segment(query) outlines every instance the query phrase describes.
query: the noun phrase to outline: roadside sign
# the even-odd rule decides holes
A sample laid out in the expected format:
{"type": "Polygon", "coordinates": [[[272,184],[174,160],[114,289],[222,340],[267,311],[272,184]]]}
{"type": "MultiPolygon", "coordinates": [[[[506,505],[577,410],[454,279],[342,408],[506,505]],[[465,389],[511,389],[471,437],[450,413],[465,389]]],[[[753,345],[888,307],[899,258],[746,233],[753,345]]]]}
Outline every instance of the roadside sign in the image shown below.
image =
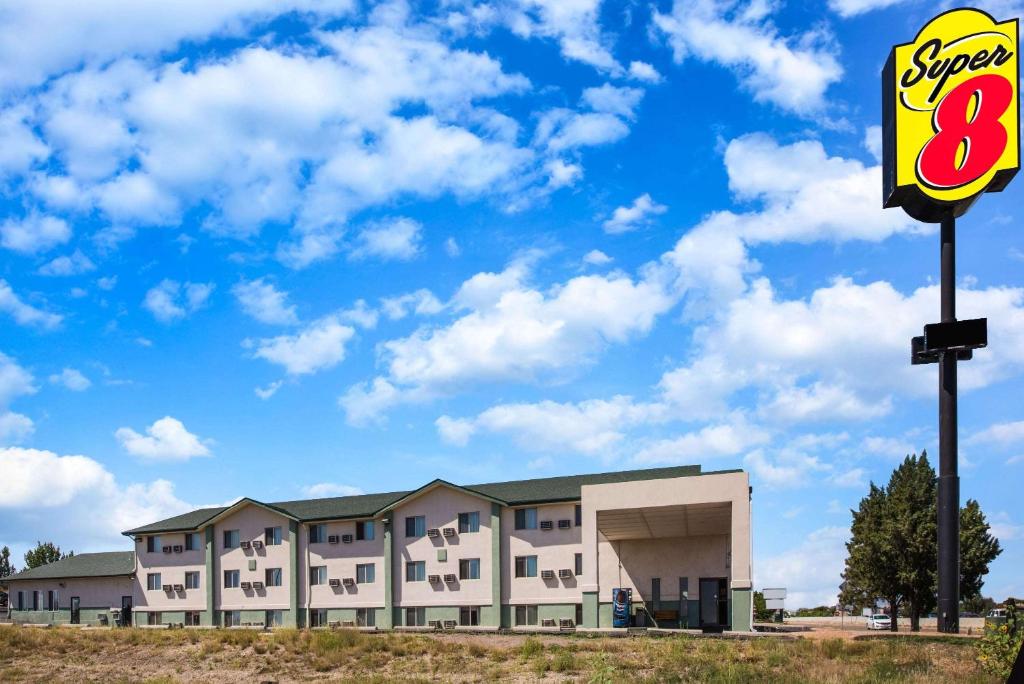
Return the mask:
{"type": "Polygon", "coordinates": [[[785,599],[787,590],[784,588],[766,588],[762,590],[762,594],[766,601],[769,600],[781,600],[785,599]]]}

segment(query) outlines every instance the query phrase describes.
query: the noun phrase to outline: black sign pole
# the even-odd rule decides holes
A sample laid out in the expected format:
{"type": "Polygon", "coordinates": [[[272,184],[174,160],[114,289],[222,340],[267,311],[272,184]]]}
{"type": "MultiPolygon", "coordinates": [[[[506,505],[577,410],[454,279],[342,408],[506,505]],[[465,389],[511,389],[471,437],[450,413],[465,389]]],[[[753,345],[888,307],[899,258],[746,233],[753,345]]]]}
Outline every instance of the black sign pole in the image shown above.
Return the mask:
{"type": "MultiPolygon", "coordinates": [[[[938,513],[938,632],[959,633],[959,498],[957,412],[957,350],[941,351],[939,366],[939,452],[938,513]]],[[[941,221],[941,322],[946,323],[956,321],[955,296],[955,219],[951,213],[941,221]]]]}

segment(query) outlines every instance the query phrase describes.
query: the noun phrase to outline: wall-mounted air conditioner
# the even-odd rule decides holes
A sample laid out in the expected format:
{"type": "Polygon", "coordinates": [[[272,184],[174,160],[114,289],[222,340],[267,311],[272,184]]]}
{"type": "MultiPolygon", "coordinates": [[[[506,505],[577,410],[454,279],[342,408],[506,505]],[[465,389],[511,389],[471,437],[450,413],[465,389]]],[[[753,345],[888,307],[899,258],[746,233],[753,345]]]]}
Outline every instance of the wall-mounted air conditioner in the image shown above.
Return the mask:
{"type": "Polygon", "coordinates": [[[241,541],[240,544],[240,548],[245,549],[250,549],[252,544],[248,541],[241,541]]]}
{"type": "Polygon", "coordinates": [[[332,578],[330,579],[329,580],[329,586],[333,587],[337,587],[341,586],[341,582],[340,579],[336,578],[332,578]]]}
{"type": "Polygon", "coordinates": [[[355,622],[351,620],[343,620],[345,621],[341,621],[341,626],[344,627],[355,627],[355,622]]]}
{"type": "Polygon", "coordinates": [[[441,532],[438,528],[429,528],[427,531],[427,536],[432,538],[436,538],[440,536],[441,532]]]}
{"type": "Polygon", "coordinates": [[[558,522],[558,529],[571,529],[571,520],[567,519],[560,519],[558,522]]]}
{"type": "Polygon", "coordinates": [[[455,620],[445,620],[443,623],[444,629],[446,629],[450,630],[455,628],[457,624],[455,620]]]}
{"type": "Polygon", "coordinates": [[[344,586],[348,587],[355,586],[356,583],[354,578],[350,577],[345,577],[343,581],[344,586]]]}
{"type": "Polygon", "coordinates": [[[569,618],[559,618],[559,625],[560,629],[572,629],[575,627],[575,623],[573,619],[569,618]]]}
{"type": "Polygon", "coordinates": [[[442,621],[440,620],[429,620],[428,625],[430,628],[439,629],[442,627],[442,621]]]}
{"type": "Polygon", "coordinates": [[[329,535],[328,538],[328,543],[332,544],[336,544],[339,543],[340,539],[339,535],[329,535]]]}
{"type": "Polygon", "coordinates": [[[352,534],[346,534],[342,535],[342,542],[346,544],[352,543],[354,540],[354,538],[352,534]]]}
{"type": "Polygon", "coordinates": [[[263,548],[263,542],[259,540],[256,540],[252,541],[252,547],[255,549],[259,549],[263,548]]]}
{"type": "Polygon", "coordinates": [[[171,584],[166,584],[161,586],[164,592],[171,592],[173,588],[171,584]]]}
{"type": "Polygon", "coordinates": [[[251,590],[252,588],[252,583],[248,581],[245,581],[240,583],[241,588],[244,590],[251,590]]]}
{"type": "Polygon", "coordinates": [[[168,545],[162,547],[162,552],[166,554],[168,554],[172,552],[172,546],[168,545]]]}
{"type": "Polygon", "coordinates": [[[554,619],[548,618],[546,618],[542,620],[542,626],[547,627],[554,627],[556,623],[554,619]]]}
{"type": "Polygon", "coordinates": [[[454,574],[445,574],[444,579],[445,583],[449,584],[457,582],[457,576],[454,574]]]}
{"type": "Polygon", "coordinates": [[[555,572],[552,570],[541,570],[541,578],[545,580],[555,579],[555,572]]]}
{"type": "Polygon", "coordinates": [[[441,576],[437,574],[433,574],[428,576],[428,581],[433,584],[436,583],[440,583],[441,581],[441,576]]]}
{"type": "Polygon", "coordinates": [[[257,590],[261,590],[264,589],[264,583],[261,581],[254,581],[252,584],[253,588],[257,590]]]}
{"type": "Polygon", "coordinates": [[[573,571],[570,569],[559,569],[558,574],[559,578],[564,579],[573,578],[573,571]]]}
{"type": "Polygon", "coordinates": [[[176,553],[182,553],[184,549],[182,545],[174,545],[173,548],[173,552],[176,553]]]}
{"type": "Polygon", "coordinates": [[[180,584],[176,584],[172,586],[175,592],[180,592],[184,591],[184,585],[180,584]]]}
{"type": "Polygon", "coordinates": [[[544,520],[540,522],[540,529],[548,531],[553,529],[553,522],[550,520],[544,520]]]}
{"type": "Polygon", "coordinates": [[[456,534],[456,529],[451,527],[445,527],[443,530],[443,535],[446,537],[454,537],[456,534]]]}

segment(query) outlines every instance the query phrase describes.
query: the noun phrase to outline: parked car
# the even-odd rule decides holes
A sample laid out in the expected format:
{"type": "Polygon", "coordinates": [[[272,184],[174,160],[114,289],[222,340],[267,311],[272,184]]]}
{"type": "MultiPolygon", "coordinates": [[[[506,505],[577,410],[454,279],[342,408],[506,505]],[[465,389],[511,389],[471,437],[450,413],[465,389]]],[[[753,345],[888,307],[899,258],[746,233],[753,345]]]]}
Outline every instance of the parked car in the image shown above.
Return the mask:
{"type": "Polygon", "coordinates": [[[866,618],[866,625],[868,630],[887,630],[891,628],[891,619],[889,615],[881,614],[872,614],[866,618]]]}
{"type": "Polygon", "coordinates": [[[1007,618],[1007,610],[1004,608],[992,608],[988,613],[986,617],[991,618],[1007,618]]]}
{"type": "Polygon", "coordinates": [[[960,615],[961,618],[976,618],[981,616],[977,613],[972,611],[968,611],[964,612],[961,612],[960,615]]]}

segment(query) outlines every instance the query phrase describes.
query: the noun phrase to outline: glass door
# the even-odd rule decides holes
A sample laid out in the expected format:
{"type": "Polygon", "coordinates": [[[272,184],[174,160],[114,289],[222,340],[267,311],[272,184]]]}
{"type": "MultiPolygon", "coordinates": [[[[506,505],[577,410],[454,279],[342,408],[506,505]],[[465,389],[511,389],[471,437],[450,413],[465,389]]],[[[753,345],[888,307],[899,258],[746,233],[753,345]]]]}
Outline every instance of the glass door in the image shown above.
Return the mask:
{"type": "Polygon", "coordinates": [[[132,626],[132,596],[123,596],[122,599],[121,616],[120,621],[122,626],[132,626]]]}
{"type": "Polygon", "coordinates": [[[80,598],[76,596],[72,596],[70,599],[70,620],[71,624],[80,624],[80,598]]]}

